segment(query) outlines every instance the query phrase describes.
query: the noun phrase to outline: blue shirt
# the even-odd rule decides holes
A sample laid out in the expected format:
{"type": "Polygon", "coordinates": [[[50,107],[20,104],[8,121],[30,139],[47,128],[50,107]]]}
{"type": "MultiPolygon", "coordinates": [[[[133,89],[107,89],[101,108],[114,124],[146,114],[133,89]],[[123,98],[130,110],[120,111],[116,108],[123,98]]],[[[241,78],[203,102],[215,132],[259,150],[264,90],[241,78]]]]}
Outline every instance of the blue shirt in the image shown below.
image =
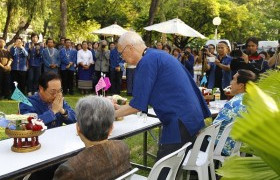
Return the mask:
{"type": "MultiPolygon", "coordinates": [[[[217,136],[216,143],[217,144],[219,139],[220,139],[222,133],[227,125],[234,121],[237,117],[239,117],[241,113],[246,111],[246,107],[244,106],[242,102],[244,94],[245,93],[242,93],[235,95],[232,99],[225,104],[223,108],[219,113],[215,120],[214,119],[213,124],[223,121],[222,122],[219,132],[217,136]]],[[[222,151],[222,153],[228,156],[230,155],[231,151],[235,144],[235,141],[230,137],[229,136],[222,151]]]]}
{"type": "Polygon", "coordinates": [[[59,67],[61,62],[59,58],[59,53],[57,49],[55,48],[46,48],[43,50],[43,54],[44,68],[45,72],[51,72],[49,71],[56,72],[57,74],[58,70],[58,66],[59,67]],[[57,67],[53,69],[54,68],[50,68],[51,63],[52,64],[55,64],[57,67]]]}
{"type": "MultiPolygon", "coordinates": [[[[209,63],[210,67],[210,72],[209,76],[208,87],[209,89],[213,89],[215,86],[215,73],[216,67],[217,65],[213,62],[211,62],[209,63]]],[[[230,85],[230,81],[232,80],[232,76],[231,71],[226,71],[222,69],[222,87],[223,89],[230,85]]],[[[232,61],[232,57],[231,57],[227,55],[224,58],[223,56],[222,63],[224,65],[230,65],[231,61],[232,61]]]]}
{"type": "Polygon", "coordinates": [[[182,61],[182,63],[190,73],[193,78],[194,76],[194,68],[193,70],[194,64],[194,57],[191,53],[188,58],[188,60],[182,61]]]}
{"type": "Polygon", "coordinates": [[[28,53],[29,57],[28,60],[29,66],[36,67],[41,67],[42,62],[43,64],[43,59],[42,55],[43,51],[43,47],[41,45],[40,48],[39,53],[36,52],[36,48],[34,47],[30,49],[31,45],[31,41],[30,43],[26,43],[25,48],[28,53]]]}
{"type": "Polygon", "coordinates": [[[60,52],[59,52],[61,63],[61,70],[68,70],[75,71],[75,67],[74,67],[77,62],[77,51],[73,49],[71,49],[61,48],[60,52]],[[70,62],[74,62],[73,63],[70,67],[71,68],[66,69],[66,66],[68,66],[70,62]]]}
{"type": "Polygon", "coordinates": [[[14,70],[23,71],[27,71],[27,59],[28,53],[24,48],[12,47],[10,50],[10,52],[13,58],[13,61],[11,65],[11,69],[14,70]]]}
{"type": "Polygon", "coordinates": [[[211,115],[209,110],[198,88],[192,78],[190,74],[178,60],[166,52],[149,48],[138,63],[135,72],[133,87],[133,97],[130,102],[130,106],[141,111],[147,111],[148,105],[153,107],[155,112],[162,123],[163,127],[160,143],[165,144],[181,143],[181,138],[178,123],[180,119],[191,135],[195,135],[200,129],[204,127],[204,118],[211,115]]]}
{"type": "Polygon", "coordinates": [[[20,103],[20,113],[23,114],[30,113],[34,113],[38,114],[38,118],[42,120],[48,128],[48,129],[61,126],[64,123],[69,124],[74,123],[76,122],[75,113],[69,105],[64,101],[63,104],[63,108],[68,111],[68,117],[65,117],[63,116],[59,113],[54,114],[52,110],[50,108],[49,104],[48,104],[42,100],[38,94],[37,94],[28,98],[28,99],[31,103],[33,105],[32,107],[22,103],[20,103]]]}
{"type": "Polygon", "coordinates": [[[114,49],[110,51],[110,69],[111,71],[115,71],[115,68],[121,65],[120,64],[120,63],[124,63],[124,60],[121,59],[119,54],[116,47],[115,49],[114,47],[114,49]]]}

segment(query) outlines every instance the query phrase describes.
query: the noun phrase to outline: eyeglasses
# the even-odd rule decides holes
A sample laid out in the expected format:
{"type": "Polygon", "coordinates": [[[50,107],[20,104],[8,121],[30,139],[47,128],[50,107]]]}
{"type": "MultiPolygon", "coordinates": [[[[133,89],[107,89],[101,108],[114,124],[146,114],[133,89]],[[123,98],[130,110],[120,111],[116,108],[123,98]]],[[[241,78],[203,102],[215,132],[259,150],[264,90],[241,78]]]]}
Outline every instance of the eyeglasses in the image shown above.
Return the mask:
{"type": "Polygon", "coordinates": [[[123,55],[125,48],[126,50],[127,44],[124,49],[119,53],[119,57],[122,58],[123,58],[123,55]]]}
{"type": "Polygon", "coordinates": [[[59,89],[59,90],[52,89],[52,90],[46,92],[49,93],[51,95],[55,95],[56,94],[64,92],[63,91],[63,89],[59,89]]]}

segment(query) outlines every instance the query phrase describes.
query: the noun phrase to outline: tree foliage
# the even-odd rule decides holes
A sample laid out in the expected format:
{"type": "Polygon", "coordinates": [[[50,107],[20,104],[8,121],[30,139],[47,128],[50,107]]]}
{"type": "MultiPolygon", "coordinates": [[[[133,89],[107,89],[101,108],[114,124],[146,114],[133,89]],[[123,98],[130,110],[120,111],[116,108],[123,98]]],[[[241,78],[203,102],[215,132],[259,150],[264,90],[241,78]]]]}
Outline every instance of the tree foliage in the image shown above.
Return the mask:
{"type": "MultiPolygon", "coordinates": [[[[215,27],[212,23],[213,18],[217,16],[221,16],[222,22],[218,29],[220,38],[230,39],[230,41],[243,42],[250,36],[256,36],[263,40],[275,40],[279,39],[280,35],[279,31],[280,27],[280,0],[214,0],[210,1],[200,0],[148,0],[83,0],[65,0],[67,3],[67,31],[66,36],[71,37],[74,41],[89,40],[97,40],[97,36],[90,33],[94,30],[116,23],[128,29],[133,29],[143,34],[147,32],[143,28],[148,25],[151,18],[151,12],[153,16],[153,23],[157,23],[178,17],[191,27],[195,29],[210,39],[214,37],[215,27]],[[158,3],[157,8],[153,8],[155,4],[154,2],[158,3]]],[[[25,30],[19,28],[25,25],[31,24],[35,32],[41,33],[46,37],[50,36],[57,39],[61,33],[60,26],[61,18],[60,1],[54,0],[2,0],[0,8],[2,14],[0,22],[0,28],[2,32],[15,33],[19,31],[20,33],[25,30]],[[10,19],[6,17],[10,14],[10,19]],[[7,25],[5,30],[5,23],[7,25]]],[[[162,38],[160,33],[152,32],[152,42],[161,40],[166,38],[177,46],[182,47],[193,42],[200,43],[204,42],[195,38],[185,37],[174,37],[171,35],[166,35],[162,38]]]]}

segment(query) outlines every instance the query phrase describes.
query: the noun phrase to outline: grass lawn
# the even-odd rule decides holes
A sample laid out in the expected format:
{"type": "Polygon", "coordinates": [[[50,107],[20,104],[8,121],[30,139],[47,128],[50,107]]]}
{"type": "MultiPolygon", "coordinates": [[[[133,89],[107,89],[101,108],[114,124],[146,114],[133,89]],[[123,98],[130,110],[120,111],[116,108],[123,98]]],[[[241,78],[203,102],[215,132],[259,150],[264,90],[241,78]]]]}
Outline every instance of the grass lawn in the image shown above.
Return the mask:
{"type": "MultiPolygon", "coordinates": [[[[143,134],[139,134],[132,137],[128,138],[124,140],[128,145],[130,148],[131,157],[131,161],[136,163],[143,164],[142,160],[143,156],[142,150],[143,138],[143,134]]],[[[0,111],[5,113],[8,114],[17,113],[18,105],[19,104],[15,101],[11,100],[1,100],[0,103],[0,111]]],[[[66,94],[65,99],[74,110],[77,100],[83,96],[79,93],[75,93],[75,95],[67,95],[66,94]]],[[[153,154],[156,154],[157,150],[157,144],[152,138],[149,134],[148,136],[148,151],[153,154]]],[[[2,130],[0,127],[0,140],[7,138],[4,132],[4,131],[3,127],[2,130]]],[[[148,160],[148,165],[152,167],[155,161],[154,159],[149,157],[148,160]]],[[[138,171],[138,174],[141,174],[147,176],[149,172],[142,171],[138,171]]],[[[153,132],[156,135],[158,135],[158,129],[154,129],[153,132]]],[[[121,96],[125,97],[125,92],[122,92],[121,96]]],[[[126,97],[130,100],[132,98],[130,97],[126,97]]]]}

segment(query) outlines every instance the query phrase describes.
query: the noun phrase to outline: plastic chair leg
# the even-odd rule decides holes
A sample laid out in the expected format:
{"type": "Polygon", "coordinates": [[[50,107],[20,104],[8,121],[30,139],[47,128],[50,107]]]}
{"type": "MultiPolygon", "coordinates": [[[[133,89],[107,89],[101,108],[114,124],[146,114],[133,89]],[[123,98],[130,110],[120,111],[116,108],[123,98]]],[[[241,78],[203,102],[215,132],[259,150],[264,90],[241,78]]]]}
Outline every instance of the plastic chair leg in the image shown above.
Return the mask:
{"type": "Polygon", "coordinates": [[[216,180],[215,170],[215,166],[213,160],[210,164],[210,170],[211,176],[211,180],[216,180]]]}

